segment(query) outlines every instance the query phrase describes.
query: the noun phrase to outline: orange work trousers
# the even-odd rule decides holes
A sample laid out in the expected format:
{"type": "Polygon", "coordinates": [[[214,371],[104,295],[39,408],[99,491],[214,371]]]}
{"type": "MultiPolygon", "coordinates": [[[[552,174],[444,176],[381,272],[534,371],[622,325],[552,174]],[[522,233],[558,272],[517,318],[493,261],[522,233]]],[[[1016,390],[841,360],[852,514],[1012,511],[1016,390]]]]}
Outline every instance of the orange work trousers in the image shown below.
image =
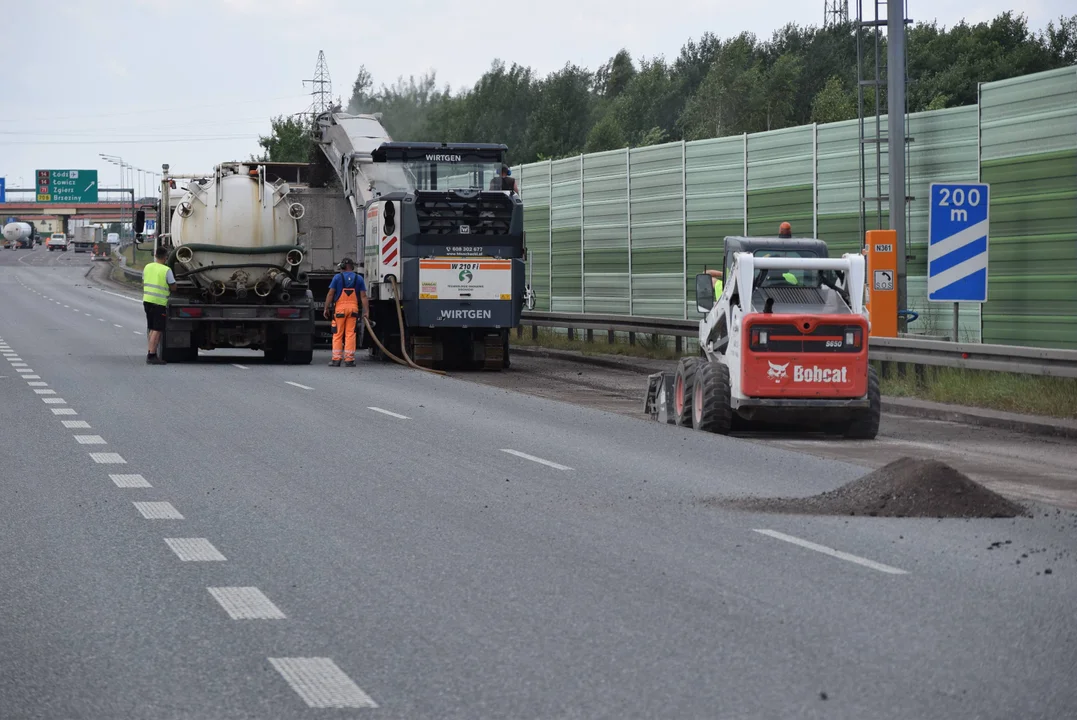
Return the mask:
{"type": "Polygon", "coordinates": [[[360,315],[357,296],[354,289],[345,289],[339,299],[335,302],[333,329],[334,335],[333,340],[332,359],[353,362],[355,357],[357,330],[360,315]]]}

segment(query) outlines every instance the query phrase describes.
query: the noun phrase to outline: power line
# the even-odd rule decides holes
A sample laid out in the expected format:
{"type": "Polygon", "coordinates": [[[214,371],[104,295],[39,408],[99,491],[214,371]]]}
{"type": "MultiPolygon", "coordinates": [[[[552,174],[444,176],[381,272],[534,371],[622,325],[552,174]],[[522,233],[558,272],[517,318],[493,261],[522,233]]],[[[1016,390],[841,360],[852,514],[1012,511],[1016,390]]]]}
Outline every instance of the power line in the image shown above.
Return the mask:
{"type": "Polygon", "coordinates": [[[228,135],[226,136],[179,138],[159,138],[132,140],[114,140],[108,139],[69,141],[0,141],[0,145],[10,146],[15,145],[23,146],[36,145],[102,145],[125,144],[170,143],[200,142],[230,140],[256,140],[251,135],[228,135]]]}
{"type": "MultiPolygon", "coordinates": [[[[293,100],[298,99],[307,95],[291,95],[272,98],[263,98],[247,100],[241,100],[202,105],[188,105],[176,108],[144,109],[114,113],[94,114],[87,114],[57,117],[43,117],[37,119],[42,121],[59,120],[80,120],[94,118],[114,117],[167,112],[185,112],[190,110],[225,107],[231,107],[242,104],[249,104],[282,100],[293,100]]],[[[0,119],[0,123],[5,123],[25,121],[25,117],[14,119],[0,119]]]]}

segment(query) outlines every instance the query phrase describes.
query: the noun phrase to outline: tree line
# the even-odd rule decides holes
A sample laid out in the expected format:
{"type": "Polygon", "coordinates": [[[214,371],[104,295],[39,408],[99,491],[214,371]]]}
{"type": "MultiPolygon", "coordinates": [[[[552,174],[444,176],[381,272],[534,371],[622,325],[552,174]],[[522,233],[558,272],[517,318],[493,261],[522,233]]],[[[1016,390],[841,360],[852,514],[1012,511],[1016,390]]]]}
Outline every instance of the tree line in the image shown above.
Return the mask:
{"type": "MultiPolygon", "coordinates": [[[[353,113],[382,113],[382,122],[392,137],[401,141],[498,142],[507,144],[513,164],[560,158],[591,152],[732,135],[855,118],[858,113],[857,30],[849,23],[823,27],[786,25],[765,42],[748,32],[724,40],[709,32],[684,44],[676,58],[635,58],[624,48],[594,71],[570,63],[542,78],[531,68],[496,60],[472,87],[458,92],[439,86],[434,72],[375,88],[374,79],[364,66],[354,81],[346,110],[353,113]]],[[[1077,64],[1077,15],[1060,18],[1041,31],[1030,30],[1025,16],[1006,11],[989,22],[940,27],[935,22],[911,25],[907,35],[908,105],[910,113],[976,103],[978,84],[1077,64]]],[[[281,117],[273,119],[270,135],[259,138],[264,160],[303,161],[312,151],[303,119],[281,117]]],[[[862,77],[874,77],[875,32],[864,28],[862,77]]],[[[864,111],[874,114],[876,92],[871,86],[864,88],[864,111]]],[[[880,78],[886,79],[885,35],[880,42],[880,78]]],[[[885,112],[885,86],[880,88],[880,112],[885,112]]]]}

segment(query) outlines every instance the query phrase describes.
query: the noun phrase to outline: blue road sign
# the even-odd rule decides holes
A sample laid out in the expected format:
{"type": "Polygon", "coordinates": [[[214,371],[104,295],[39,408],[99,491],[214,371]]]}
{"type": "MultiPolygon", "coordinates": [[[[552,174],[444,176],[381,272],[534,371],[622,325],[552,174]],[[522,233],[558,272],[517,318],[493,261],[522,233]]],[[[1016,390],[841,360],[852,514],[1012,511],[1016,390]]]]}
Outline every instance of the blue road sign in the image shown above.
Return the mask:
{"type": "Polygon", "coordinates": [[[0,176],[0,203],[6,202],[6,178],[0,176]]]}
{"type": "Polygon", "coordinates": [[[938,302],[986,302],[988,289],[989,185],[982,183],[932,183],[930,187],[928,266],[928,300],[938,302]]]}

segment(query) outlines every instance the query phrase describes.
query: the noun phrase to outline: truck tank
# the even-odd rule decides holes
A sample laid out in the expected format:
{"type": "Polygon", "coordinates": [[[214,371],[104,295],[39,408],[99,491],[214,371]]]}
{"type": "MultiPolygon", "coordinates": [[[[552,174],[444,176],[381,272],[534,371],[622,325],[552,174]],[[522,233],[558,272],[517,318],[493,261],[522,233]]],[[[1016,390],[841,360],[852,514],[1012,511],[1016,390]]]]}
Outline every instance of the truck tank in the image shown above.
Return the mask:
{"type": "Polygon", "coordinates": [[[296,268],[302,264],[305,253],[299,242],[297,221],[305,212],[302,204],[290,201],[290,187],[285,181],[267,182],[264,164],[227,163],[218,166],[214,176],[190,182],[171,219],[171,252],[169,260],[178,278],[183,277],[208,294],[219,297],[227,293],[243,299],[250,293],[260,297],[287,290],[296,278],[296,268]]]}
{"type": "Polygon", "coordinates": [[[8,241],[13,249],[22,246],[29,247],[33,237],[33,229],[28,223],[22,222],[12,222],[5,225],[2,232],[4,239],[8,241]]]}

